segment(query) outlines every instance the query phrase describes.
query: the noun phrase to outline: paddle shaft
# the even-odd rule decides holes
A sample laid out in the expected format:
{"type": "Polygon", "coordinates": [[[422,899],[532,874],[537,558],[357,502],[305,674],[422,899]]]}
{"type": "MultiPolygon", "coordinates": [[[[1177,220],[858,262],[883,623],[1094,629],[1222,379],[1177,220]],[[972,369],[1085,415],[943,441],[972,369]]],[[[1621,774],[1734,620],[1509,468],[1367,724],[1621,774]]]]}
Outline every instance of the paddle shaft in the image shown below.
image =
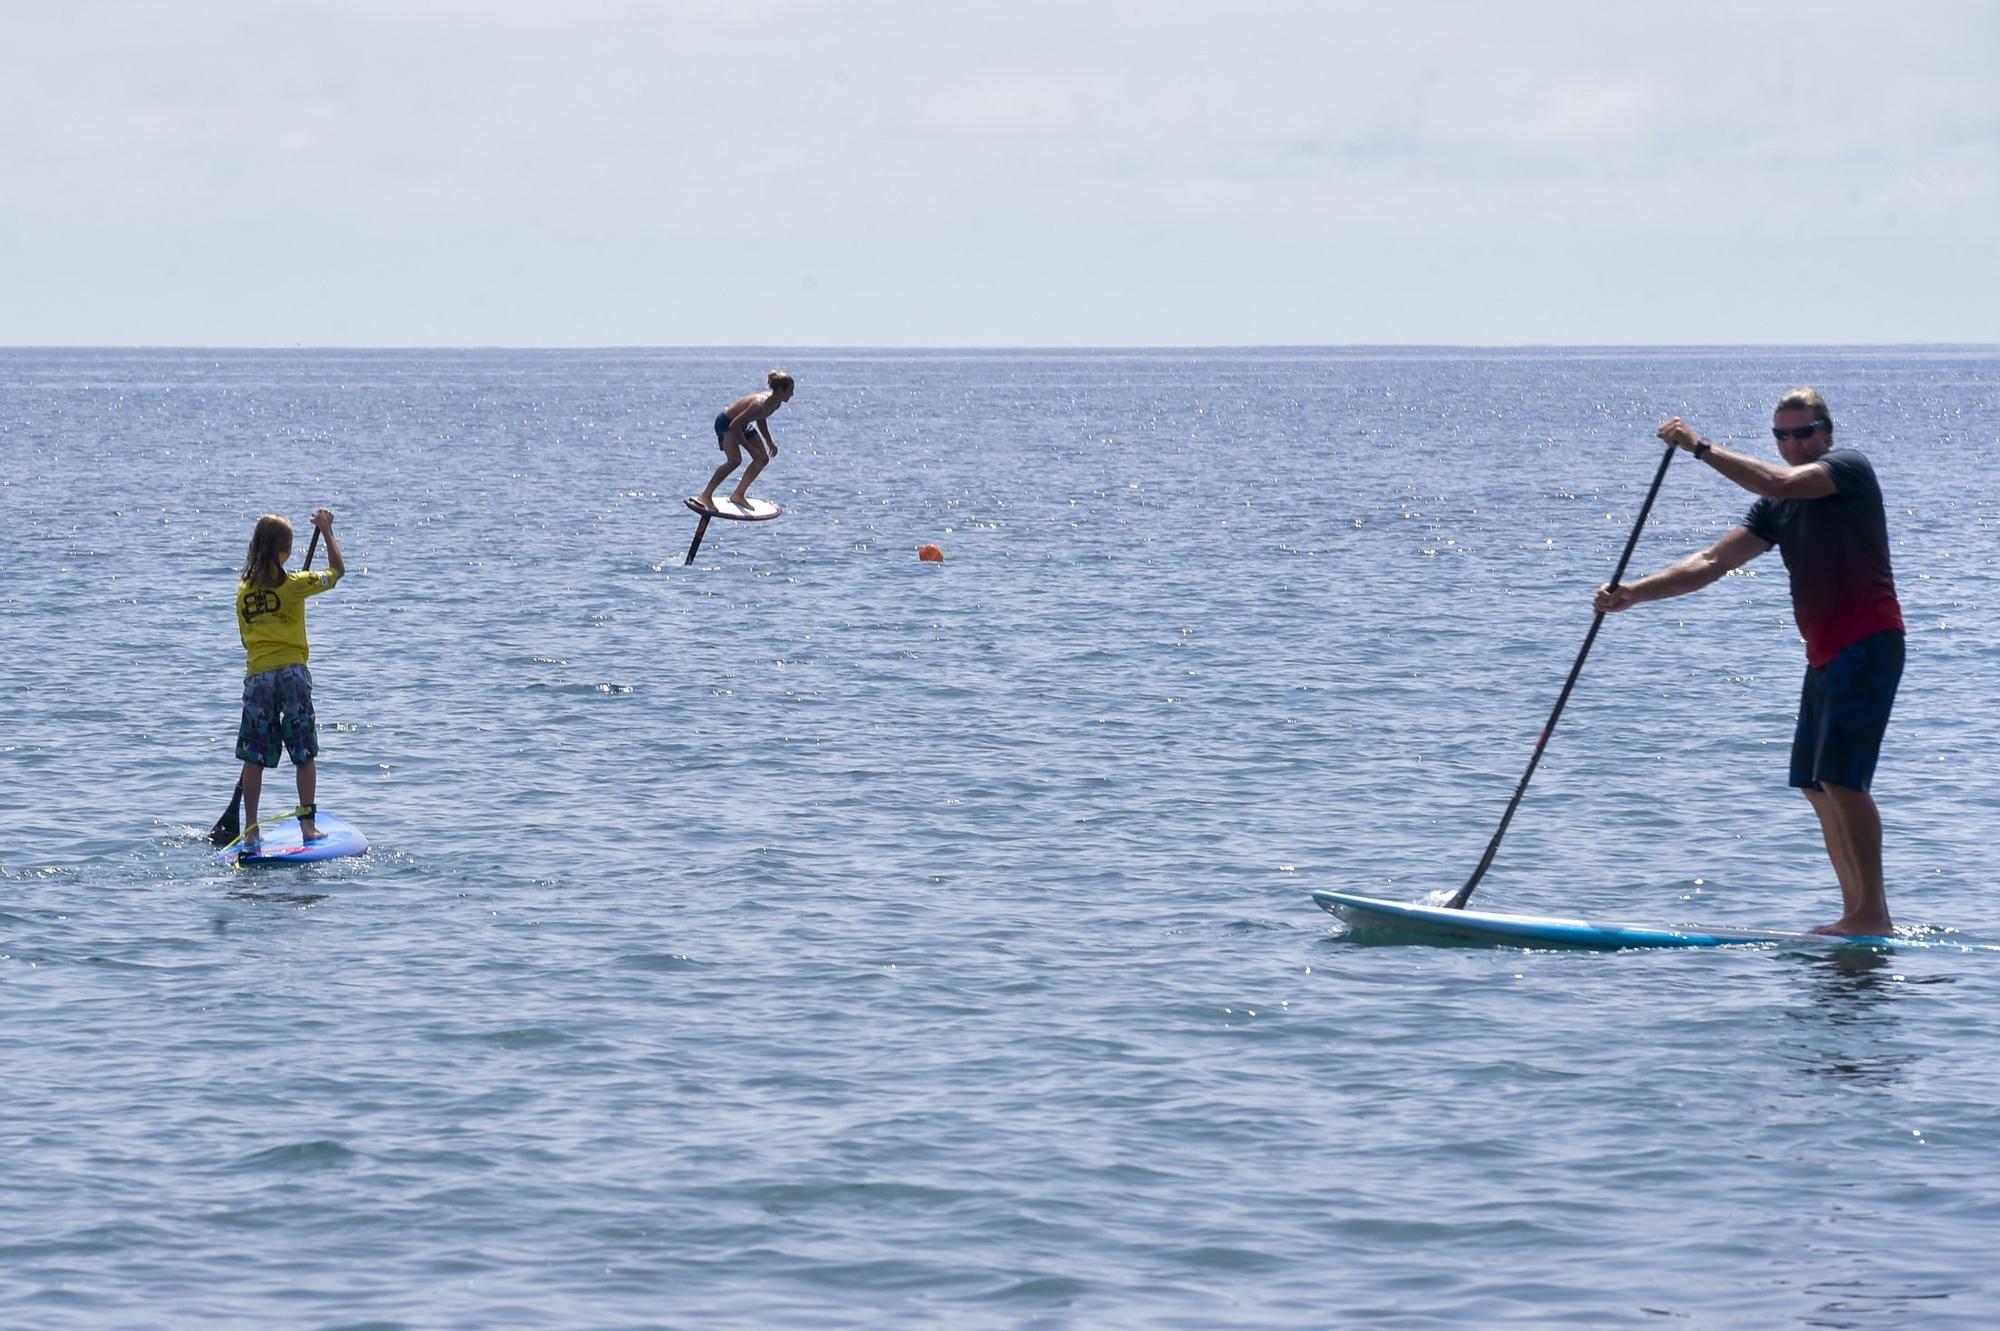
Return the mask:
{"type": "MultiPolygon", "coordinates": [[[[242,781],[239,777],[235,785],[229,806],[211,830],[209,837],[213,844],[226,845],[240,840],[243,833],[240,823],[240,814],[243,795],[242,781]]],[[[320,538],[320,531],[316,526],[312,534],[302,569],[309,572],[320,538]]]]}
{"type": "MultiPolygon", "coordinates": [[[[1451,909],[1463,909],[1480,881],[1493,862],[1502,839],[1538,765],[1604,620],[1605,612],[1597,612],[1547,723],[1540,735],[1533,754],[1496,831],[1473,873],[1447,904],[1451,909]]],[[[1669,444],[1662,456],[1650,488],[1609,583],[1614,589],[1620,583],[1675,451],[1675,445],[1669,444]]]]}

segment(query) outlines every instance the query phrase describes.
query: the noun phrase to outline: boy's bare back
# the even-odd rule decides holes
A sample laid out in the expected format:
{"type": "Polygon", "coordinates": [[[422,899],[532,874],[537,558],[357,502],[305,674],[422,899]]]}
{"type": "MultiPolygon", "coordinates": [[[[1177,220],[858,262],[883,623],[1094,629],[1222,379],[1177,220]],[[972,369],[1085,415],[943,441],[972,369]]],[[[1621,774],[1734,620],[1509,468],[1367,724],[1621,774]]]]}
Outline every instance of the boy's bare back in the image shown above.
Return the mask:
{"type": "Polygon", "coordinates": [[[775,392],[767,391],[743,396],[730,404],[726,409],[733,429],[746,432],[753,425],[760,425],[782,405],[782,401],[772,401],[776,396],[775,392]]]}

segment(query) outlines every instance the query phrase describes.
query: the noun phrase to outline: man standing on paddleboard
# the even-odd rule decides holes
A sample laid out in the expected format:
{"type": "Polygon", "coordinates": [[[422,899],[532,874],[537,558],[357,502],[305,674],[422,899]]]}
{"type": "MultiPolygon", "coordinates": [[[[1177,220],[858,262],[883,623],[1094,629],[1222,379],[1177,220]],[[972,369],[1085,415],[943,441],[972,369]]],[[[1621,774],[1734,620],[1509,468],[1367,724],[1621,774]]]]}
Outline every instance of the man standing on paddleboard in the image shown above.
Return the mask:
{"type": "Polygon", "coordinates": [[[1778,466],[1714,445],[1677,416],[1659,427],[1658,437],[1692,455],[1758,497],[1741,523],[1709,548],[1635,582],[1599,588],[1593,605],[1601,613],[1619,612],[1634,604],[1680,596],[1706,586],[1777,545],[1789,573],[1794,612],[1808,660],[1790,761],[1790,782],[1813,804],[1843,894],[1843,916],[1817,933],[1884,936],[1893,931],[1884,885],[1881,818],[1868,791],[1904,664],[1904,623],[1894,586],[1882,496],[1871,463],[1857,450],[1834,447],[1831,413],[1818,391],[1801,387],[1784,395],[1774,413],[1772,431],[1786,466],[1778,466]]]}

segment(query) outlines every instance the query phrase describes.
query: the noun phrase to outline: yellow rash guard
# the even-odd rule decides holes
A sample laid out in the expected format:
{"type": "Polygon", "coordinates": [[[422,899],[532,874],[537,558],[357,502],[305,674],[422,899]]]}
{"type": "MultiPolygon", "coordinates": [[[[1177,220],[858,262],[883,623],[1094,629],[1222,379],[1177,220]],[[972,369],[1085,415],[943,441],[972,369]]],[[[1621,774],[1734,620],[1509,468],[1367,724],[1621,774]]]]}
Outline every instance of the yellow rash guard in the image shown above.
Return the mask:
{"type": "Polygon", "coordinates": [[[239,633],[247,655],[246,675],[254,675],[286,666],[306,664],[309,654],[306,626],[306,599],[336,586],[340,575],[331,571],[289,572],[281,585],[273,589],[239,582],[236,604],[239,633]]]}

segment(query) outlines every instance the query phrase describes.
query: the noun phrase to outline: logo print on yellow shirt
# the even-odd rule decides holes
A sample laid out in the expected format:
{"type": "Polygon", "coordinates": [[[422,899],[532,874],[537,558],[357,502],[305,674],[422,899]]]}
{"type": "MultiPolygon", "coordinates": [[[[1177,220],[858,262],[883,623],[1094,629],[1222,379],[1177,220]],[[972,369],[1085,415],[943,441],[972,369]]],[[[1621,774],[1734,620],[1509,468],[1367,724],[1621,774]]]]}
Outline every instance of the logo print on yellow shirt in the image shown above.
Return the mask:
{"type": "Polygon", "coordinates": [[[241,612],[245,621],[250,622],[265,615],[282,613],[282,602],[274,590],[249,590],[241,597],[241,612]]]}

